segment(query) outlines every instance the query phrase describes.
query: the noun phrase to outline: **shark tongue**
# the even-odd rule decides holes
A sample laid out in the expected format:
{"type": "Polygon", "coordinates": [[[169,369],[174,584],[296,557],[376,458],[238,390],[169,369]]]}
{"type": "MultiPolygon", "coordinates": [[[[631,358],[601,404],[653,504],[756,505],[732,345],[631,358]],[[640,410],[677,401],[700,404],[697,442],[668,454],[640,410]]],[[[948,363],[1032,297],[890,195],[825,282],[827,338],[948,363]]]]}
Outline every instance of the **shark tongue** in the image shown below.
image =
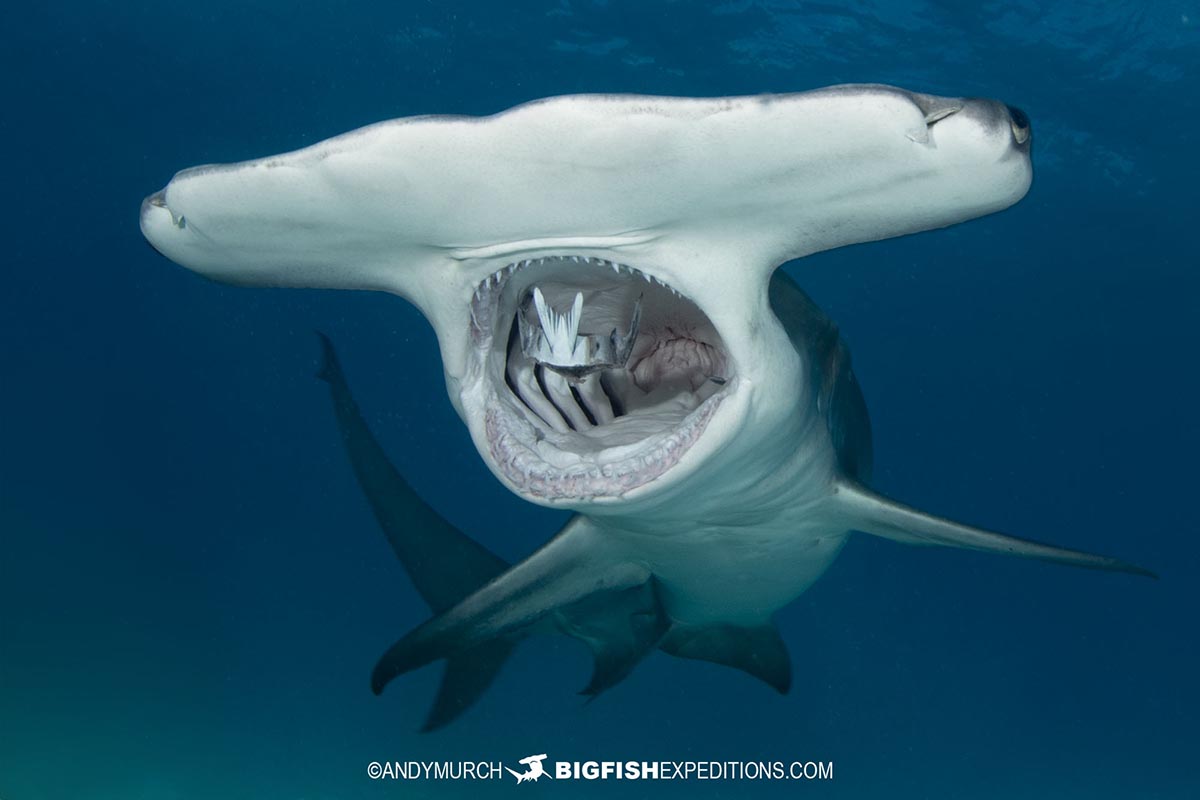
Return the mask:
{"type": "Polygon", "coordinates": [[[628,331],[623,336],[614,328],[608,335],[579,333],[584,301],[583,292],[576,292],[571,308],[560,313],[552,307],[539,288],[534,287],[523,303],[518,319],[521,348],[525,356],[567,377],[578,380],[590,374],[608,369],[625,367],[639,332],[642,297],[636,301],[628,331]]]}

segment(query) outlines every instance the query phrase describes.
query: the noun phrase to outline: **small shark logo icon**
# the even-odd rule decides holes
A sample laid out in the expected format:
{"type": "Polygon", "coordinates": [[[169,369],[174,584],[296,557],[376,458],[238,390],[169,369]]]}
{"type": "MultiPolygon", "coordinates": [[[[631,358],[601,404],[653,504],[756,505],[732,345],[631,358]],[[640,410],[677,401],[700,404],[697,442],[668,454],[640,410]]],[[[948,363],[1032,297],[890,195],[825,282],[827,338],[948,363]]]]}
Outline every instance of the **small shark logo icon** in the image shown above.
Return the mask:
{"type": "Polygon", "coordinates": [[[504,768],[517,779],[518,784],[527,781],[532,781],[536,782],[542,776],[550,777],[543,767],[542,761],[547,758],[547,754],[532,755],[522,759],[518,762],[529,767],[525,772],[519,772],[507,767],[504,768]]]}

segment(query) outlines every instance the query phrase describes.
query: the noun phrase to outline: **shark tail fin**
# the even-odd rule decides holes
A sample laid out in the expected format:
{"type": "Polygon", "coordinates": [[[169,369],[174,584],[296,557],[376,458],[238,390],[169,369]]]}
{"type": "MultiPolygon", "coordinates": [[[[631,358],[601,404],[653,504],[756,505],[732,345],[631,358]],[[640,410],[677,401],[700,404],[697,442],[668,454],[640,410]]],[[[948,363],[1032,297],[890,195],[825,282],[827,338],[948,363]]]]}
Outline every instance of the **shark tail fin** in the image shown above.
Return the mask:
{"type": "Polygon", "coordinates": [[[664,651],[677,657],[707,661],[738,669],[766,683],[781,694],[787,694],[791,688],[792,676],[790,657],[775,625],[771,623],[758,626],[714,625],[697,626],[675,623],[662,641],[661,646],[664,651]]]}
{"type": "MultiPolygon", "coordinates": [[[[434,612],[445,611],[507,569],[509,564],[457,529],[423,501],[396,470],[364,420],[351,393],[330,339],[319,333],[323,349],[323,363],[317,376],[328,383],[339,429],[357,479],[388,542],[420,595],[434,612]]],[[[488,688],[517,641],[499,638],[448,661],[438,693],[422,729],[428,731],[443,727],[471,706],[488,688]]]]}
{"type": "Polygon", "coordinates": [[[873,492],[856,483],[844,480],[836,486],[835,495],[838,509],[846,518],[849,528],[907,544],[948,546],[1035,559],[1084,568],[1120,572],[1158,578],[1152,571],[1115,558],[1058,547],[976,528],[920,511],[873,492]]]}
{"type": "MultiPolygon", "coordinates": [[[[372,688],[378,695],[392,679],[439,659],[452,659],[496,639],[520,634],[547,617],[558,623],[576,613],[585,619],[603,609],[607,614],[618,608],[628,611],[646,602],[645,596],[627,591],[647,584],[652,578],[646,566],[622,560],[606,539],[583,518],[575,516],[559,534],[530,557],[493,580],[444,613],[420,625],[392,646],[378,662],[372,676],[372,688]],[[576,605],[586,600],[596,603],[594,610],[576,605]]],[[[647,642],[657,641],[655,623],[651,622],[643,634],[635,636],[625,655],[613,659],[612,666],[597,659],[597,691],[623,677],[647,648],[647,642]]],[[[593,653],[605,653],[608,645],[603,645],[593,653]]]]}

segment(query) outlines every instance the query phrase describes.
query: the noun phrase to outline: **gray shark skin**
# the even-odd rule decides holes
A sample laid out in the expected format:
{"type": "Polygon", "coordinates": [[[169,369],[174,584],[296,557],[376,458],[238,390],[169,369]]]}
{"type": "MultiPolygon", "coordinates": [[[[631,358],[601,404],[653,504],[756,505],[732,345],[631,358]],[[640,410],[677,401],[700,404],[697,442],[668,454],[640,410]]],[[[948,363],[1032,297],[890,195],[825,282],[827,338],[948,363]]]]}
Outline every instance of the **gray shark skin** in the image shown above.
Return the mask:
{"type": "Polygon", "coordinates": [[[1006,208],[1026,194],[1032,178],[1030,126],[1024,114],[994,100],[936,97],[879,85],[857,85],[780,96],[700,99],[600,95],[550,98],[485,118],[418,117],[382,123],[288,154],[238,164],[187,169],[142,204],[141,228],[152,245],[169,258],[215,280],[258,286],[310,286],[388,290],[416,304],[437,333],[449,394],[487,466],[511,491],[532,502],[578,512],[561,532],[524,561],[507,568],[390,480],[375,483],[387,460],[362,435],[346,436],[357,473],[401,560],[436,615],[387,650],[371,678],[376,693],[397,676],[442,658],[448,661],[446,682],[464,684],[427,725],[444,724],[482,692],[513,641],[531,631],[553,628],[585,640],[597,654],[593,693],[620,681],[650,648],[738,667],[784,691],[791,671],[770,617],[820,578],[853,530],[912,544],[952,546],[1143,575],[1150,572],[1120,560],[1046,545],[952,522],[897,503],[868,489],[871,456],[869,421],[847,352],[834,326],[777,267],[783,262],[835,247],[943,227],[1006,208]],[[468,555],[459,580],[453,558],[439,554],[442,545],[468,555]]]}

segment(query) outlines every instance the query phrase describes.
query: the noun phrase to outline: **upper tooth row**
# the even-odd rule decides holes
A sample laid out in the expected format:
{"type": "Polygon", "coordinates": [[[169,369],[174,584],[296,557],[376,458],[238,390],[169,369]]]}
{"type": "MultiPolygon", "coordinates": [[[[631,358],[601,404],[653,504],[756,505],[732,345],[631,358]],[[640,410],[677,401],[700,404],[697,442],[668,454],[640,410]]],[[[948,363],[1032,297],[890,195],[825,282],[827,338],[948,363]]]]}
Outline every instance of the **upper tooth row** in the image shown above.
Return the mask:
{"type": "MultiPolygon", "coordinates": [[[[571,260],[577,263],[595,264],[612,268],[615,273],[627,272],[631,275],[640,275],[648,282],[656,283],[668,289],[676,296],[680,296],[678,292],[660,279],[646,274],[630,266],[597,258],[570,256],[571,260]]],[[[475,292],[477,298],[483,289],[498,285],[507,277],[520,268],[542,264],[557,258],[542,258],[526,260],[512,263],[498,270],[482,282],[475,292]]]]}

